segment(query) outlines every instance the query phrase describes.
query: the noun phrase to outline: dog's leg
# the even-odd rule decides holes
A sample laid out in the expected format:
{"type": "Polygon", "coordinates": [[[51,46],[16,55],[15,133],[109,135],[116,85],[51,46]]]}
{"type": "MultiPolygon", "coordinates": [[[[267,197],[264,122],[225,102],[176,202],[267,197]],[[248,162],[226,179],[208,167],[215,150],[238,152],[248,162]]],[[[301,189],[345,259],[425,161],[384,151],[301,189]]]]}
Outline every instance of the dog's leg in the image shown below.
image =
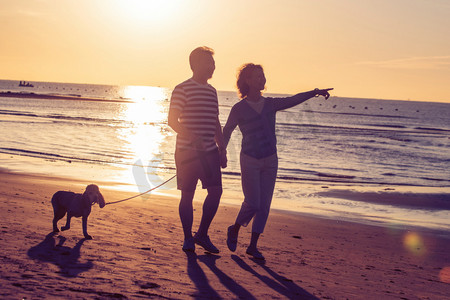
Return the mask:
{"type": "Polygon", "coordinates": [[[73,214],[67,213],[67,216],[66,225],[61,227],[61,230],[64,231],[70,229],[70,223],[72,215],[73,214]]]}
{"type": "Polygon", "coordinates": [[[59,232],[59,230],[57,226],[57,222],[64,217],[66,213],[66,209],[62,206],[61,206],[59,202],[61,201],[60,193],[56,192],[52,197],[51,202],[53,208],[54,216],[52,223],[53,225],[53,232],[59,232]]]}
{"type": "Polygon", "coordinates": [[[87,222],[88,216],[83,216],[82,219],[82,223],[83,233],[85,238],[90,240],[91,238],[92,240],[92,236],[90,236],[87,232],[87,222]]]}
{"type": "Polygon", "coordinates": [[[54,207],[54,211],[53,226],[53,231],[55,232],[59,232],[59,230],[57,226],[57,222],[65,216],[66,212],[64,209],[59,209],[54,207]]]}

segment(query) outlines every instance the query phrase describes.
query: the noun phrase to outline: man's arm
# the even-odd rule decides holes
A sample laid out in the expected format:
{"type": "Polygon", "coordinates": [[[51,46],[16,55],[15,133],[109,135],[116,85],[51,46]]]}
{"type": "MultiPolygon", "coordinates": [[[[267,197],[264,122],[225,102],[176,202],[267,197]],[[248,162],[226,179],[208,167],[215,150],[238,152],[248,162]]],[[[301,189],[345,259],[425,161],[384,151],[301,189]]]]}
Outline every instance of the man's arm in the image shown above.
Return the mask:
{"type": "Polygon", "coordinates": [[[179,135],[191,140],[193,144],[197,145],[201,150],[203,147],[203,145],[201,137],[193,133],[185,127],[179,122],[179,119],[181,112],[180,110],[173,108],[172,107],[169,111],[168,116],[168,125],[179,135]]]}

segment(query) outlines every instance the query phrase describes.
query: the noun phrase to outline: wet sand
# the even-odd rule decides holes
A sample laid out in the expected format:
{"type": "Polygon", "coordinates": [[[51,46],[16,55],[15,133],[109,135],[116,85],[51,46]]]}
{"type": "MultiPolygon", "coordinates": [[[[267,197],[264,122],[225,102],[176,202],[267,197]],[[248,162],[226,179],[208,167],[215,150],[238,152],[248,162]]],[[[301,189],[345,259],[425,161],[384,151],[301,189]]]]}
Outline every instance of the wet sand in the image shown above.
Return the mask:
{"type": "MultiPolygon", "coordinates": [[[[88,230],[94,240],[83,240],[80,219],[73,219],[71,230],[55,234],[51,232],[52,209],[50,202],[53,193],[59,190],[83,191],[88,182],[24,174],[15,174],[3,171],[0,175],[1,246],[0,265],[0,295],[1,299],[69,298],[105,299],[109,298],[126,299],[152,298],[173,299],[209,299],[214,298],[237,299],[448,299],[450,288],[450,233],[419,229],[372,226],[275,211],[271,213],[266,230],[260,241],[260,249],[266,257],[265,263],[253,260],[244,253],[250,237],[250,228],[241,230],[237,252],[230,252],[226,246],[226,228],[234,221],[238,207],[221,205],[210,229],[211,239],[221,251],[219,255],[207,254],[198,246],[195,254],[182,252],[182,232],[178,214],[178,202],[175,198],[153,195],[99,208],[94,206],[89,219],[88,230]]],[[[134,194],[117,191],[98,183],[107,202],[117,201],[134,194]]],[[[195,204],[194,229],[198,226],[201,210],[201,202],[195,204]]],[[[58,223],[62,227],[65,218],[58,223]]]]}

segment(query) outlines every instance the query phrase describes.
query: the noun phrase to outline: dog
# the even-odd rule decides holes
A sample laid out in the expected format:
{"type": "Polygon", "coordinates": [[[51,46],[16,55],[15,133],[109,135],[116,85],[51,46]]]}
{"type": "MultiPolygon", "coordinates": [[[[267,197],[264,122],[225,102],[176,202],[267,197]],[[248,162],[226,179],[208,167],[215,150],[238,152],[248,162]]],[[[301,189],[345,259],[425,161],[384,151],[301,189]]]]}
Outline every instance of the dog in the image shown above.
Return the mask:
{"type": "Polygon", "coordinates": [[[89,184],[83,194],[65,191],[59,191],[54,194],[51,201],[54,213],[53,224],[53,232],[60,232],[57,226],[57,222],[67,214],[66,225],[61,227],[62,232],[63,231],[70,229],[70,222],[72,217],[82,217],[82,226],[83,234],[86,239],[93,239],[87,232],[87,221],[88,217],[91,212],[92,205],[98,203],[99,207],[102,208],[106,205],[105,201],[97,185],[93,184],[89,184]]]}

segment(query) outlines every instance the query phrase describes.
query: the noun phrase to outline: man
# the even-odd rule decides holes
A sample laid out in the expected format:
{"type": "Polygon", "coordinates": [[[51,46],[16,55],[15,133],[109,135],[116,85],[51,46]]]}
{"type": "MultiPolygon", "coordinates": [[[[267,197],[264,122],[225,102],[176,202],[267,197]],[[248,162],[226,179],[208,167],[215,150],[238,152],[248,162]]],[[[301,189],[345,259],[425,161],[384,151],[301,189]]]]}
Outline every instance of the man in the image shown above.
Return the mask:
{"type": "Polygon", "coordinates": [[[208,82],[215,70],[215,62],[213,58],[214,51],[207,47],[200,47],[193,50],[190,55],[189,60],[193,76],[189,79],[176,86],[172,94],[168,117],[168,124],[177,134],[175,157],[177,173],[177,186],[181,193],[181,198],[179,206],[179,212],[184,234],[183,251],[195,251],[195,243],[212,253],[220,253],[209,239],[208,230],[218,208],[222,192],[221,167],[226,168],[226,150],[219,118],[217,91],[208,82]],[[204,202],[201,223],[195,236],[192,235],[193,214],[193,200],[197,183],[200,178],[202,187],[207,190],[207,196],[204,202]]]}

